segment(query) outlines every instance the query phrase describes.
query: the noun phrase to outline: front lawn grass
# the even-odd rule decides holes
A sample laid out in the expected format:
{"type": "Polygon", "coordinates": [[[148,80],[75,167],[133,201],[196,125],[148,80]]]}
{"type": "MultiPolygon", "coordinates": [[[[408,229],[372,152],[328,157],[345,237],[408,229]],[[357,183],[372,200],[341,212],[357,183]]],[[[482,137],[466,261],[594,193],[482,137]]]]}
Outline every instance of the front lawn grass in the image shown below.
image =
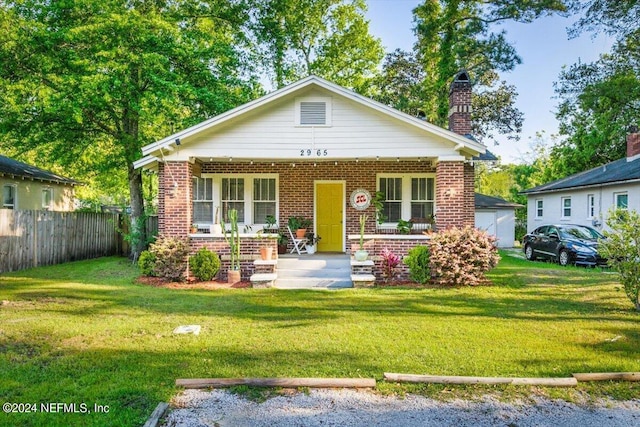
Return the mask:
{"type": "MultiPolygon", "coordinates": [[[[373,377],[381,380],[383,372],[447,375],[543,377],[567,377],[576,372],[637,371],[640,364],[640,319],[611,272],[526,261],[503,254],[503,260],[489,276],[495,285],[470,288],[397,289],[393,288],[355,289],[336,291],[299,291],[238,289],[209,291],[154,288],[133,283],[139,271],[125,259],[106,258],[35,269],[0,276],[0,402],[39,403],[84,403],[91,412],[96,404],[110,407],[108,413],[58,413],[0,414],[0,425],[62,425],[131,426],[143,424],[159,401],[168,401],[178,391],[174,385],[175,378],[238,377],[373,377]],[[176,325],[201,324],[200,336],[171,334],[176,325]]],[[[474,396],[488,391],[508,396],[537,392],[570,399],[583,392],[620,399],[638,398],[640,384],[610,382],[578,385],[577,391],[524,387],[400,386],[379,382],[380,392],[418,392],[432,396],[474,396]]]]}

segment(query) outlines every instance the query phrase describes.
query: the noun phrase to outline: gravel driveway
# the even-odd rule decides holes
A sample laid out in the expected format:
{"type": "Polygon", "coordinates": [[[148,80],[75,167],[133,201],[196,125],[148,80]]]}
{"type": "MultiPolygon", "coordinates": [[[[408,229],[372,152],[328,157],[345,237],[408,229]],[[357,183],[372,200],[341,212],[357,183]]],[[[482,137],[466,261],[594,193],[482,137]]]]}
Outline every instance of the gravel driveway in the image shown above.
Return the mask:
{"type": "Polygon", "coordinates": [[[579,406],[562,401],[535,398],[534,403],[502,403],[489,396],[475,402],[460,400],[443,402],[411,395],[403,399],[378,395],[367,391],[314,389],[308,394],[300,393],[272,398],[263,403],[255,403],[221,390],[208,391],[187,390],[173,400],[174,409],[166,416],[162,425],[167,427],[244,426],[401,426],[492,426],[524,427],[529,426],[560,426],[595,427],[618,426],[623,427],[640,426],[640,399],[625,402],[603,401],[587,406],[579,406]]]}

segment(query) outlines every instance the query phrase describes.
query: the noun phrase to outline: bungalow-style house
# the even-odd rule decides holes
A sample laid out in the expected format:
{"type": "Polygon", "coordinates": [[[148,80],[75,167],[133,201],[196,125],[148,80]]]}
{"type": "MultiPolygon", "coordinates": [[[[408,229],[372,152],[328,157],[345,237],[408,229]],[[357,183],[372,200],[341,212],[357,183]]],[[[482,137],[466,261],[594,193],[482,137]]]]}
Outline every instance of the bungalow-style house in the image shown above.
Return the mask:
{"type": "Polygon", "coordinates": [[[254,272],[250,260],[260,243],[255,238],[255,232],[263,228],[269,215],[276,217],[281,233],[287,235],[287,220],[293,216],[309,218],[313,233],[321,236],[316,251],[345,253],[357,248],[360,228],[359,216],[366,213],[366,248],[374,257],[386,246],[401,254],[429,238],[423,234],[398,235],[389,233],[402,220],[435,218],[435,227],[440,230],[453,226],[474,226],[474,159],[486,152],[485,146],[469,137],[471,130],[471,84],[467,72],[460,72],[451,85],[449,131],[384,105],[319,77],[311,76],[142,148],[143,158],[133,164],[137,168],[157,169],[159,176],[159,233],[167,235],[189,237],[192,251],[205,246],[225,255],[228,251],[223,235],[210,232],[212,226],[232,207],[239,212],[243,254],[248,260],[242,264],[243,278],[254,272]],[[369,204],[372,196],[379,191],[385,194],[384,209],[385,223],[377,224],[375,207],[369,204]],[[192,225],[197,225],[197,232],[189,233],[192,225]]]}
{"type": "Polygon", "coordinates": [[[476,193],[475,196],[475,224],[476,228],[483,230],[496,238],[496,245],[501,248],[510,248],[514,246],[515,238],[515,209],[525,207],[520,204],[509,202],[503,199],[476,193]]]}
{"type": "Polygon", "coordinates": [[[16,160],[0,155],[0,186],[2,190],[2,202],[0,209],[68,211],[74,210],[74,187],[79,183],[76,181],[16,160]]]}
{"type": "Polygon", "coordinates": [[[594,226],[600,228],[604,226],[609,211],[613,208],[640,210],[640,134],[635,131],[627,136],[627,157],[619,160],[542,185],[523,191],[527,196],[528,222],[527,229],[531,231],[540,225],[549,223],[556,224],[568,223],[594,226]]]}

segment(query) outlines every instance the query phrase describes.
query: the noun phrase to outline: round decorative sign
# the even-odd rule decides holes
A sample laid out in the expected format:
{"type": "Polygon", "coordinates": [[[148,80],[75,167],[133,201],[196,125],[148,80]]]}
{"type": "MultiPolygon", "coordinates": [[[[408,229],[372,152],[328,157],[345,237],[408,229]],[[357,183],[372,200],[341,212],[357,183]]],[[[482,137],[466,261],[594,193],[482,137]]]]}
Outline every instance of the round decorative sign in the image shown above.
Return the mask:
{"type": "Polygon", "coordinates": [[[353,191],[350,197],[351,204],[354,209],[359,210],[366,210],[370,206],[371,202],[371,195],[367,190],[363,189],[358,189],[353,191]]]}

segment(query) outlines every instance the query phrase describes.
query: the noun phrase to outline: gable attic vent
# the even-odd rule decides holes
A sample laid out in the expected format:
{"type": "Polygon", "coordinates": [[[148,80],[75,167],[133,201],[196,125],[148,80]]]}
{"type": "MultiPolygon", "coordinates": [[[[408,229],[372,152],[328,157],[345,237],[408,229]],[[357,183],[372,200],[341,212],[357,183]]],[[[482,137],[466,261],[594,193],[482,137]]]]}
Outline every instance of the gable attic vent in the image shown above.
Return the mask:
{"type": "Polygon", "coordinates": [[[326,102],[306,102],[302,101],[304,102],[300,102],[300,125],[327,125],[327,113],[326,102]]]}

